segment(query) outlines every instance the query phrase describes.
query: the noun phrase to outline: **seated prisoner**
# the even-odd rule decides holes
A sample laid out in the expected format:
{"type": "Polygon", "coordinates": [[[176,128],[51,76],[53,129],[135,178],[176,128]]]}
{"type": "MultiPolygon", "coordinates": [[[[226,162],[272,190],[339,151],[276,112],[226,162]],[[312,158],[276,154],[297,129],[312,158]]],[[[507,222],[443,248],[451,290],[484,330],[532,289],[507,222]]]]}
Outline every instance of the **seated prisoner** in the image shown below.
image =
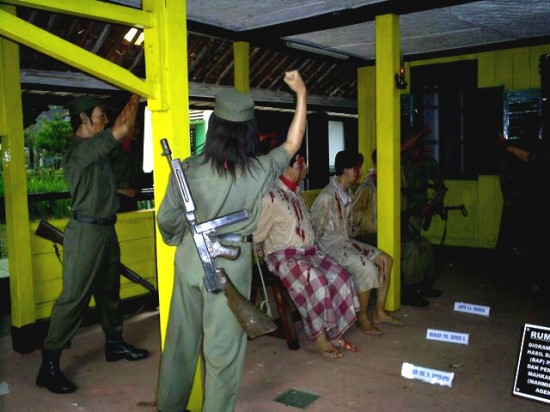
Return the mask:
{"type": "Polygon", "coordinates": [[[357,320],[356,313],[359,307],[353,281],[345,270],[316,248],[308,210],[301,196],[298,192],[300,182],[306,174],[306,166],[301,157],[297,157],[297,161],[286,169],[267,195],[263,198],[262,210],[254,238],[254,243],[263,243],[264,258],[269,269],[281,279],[302,318],[306,335],[310,339],[315,339],[318,350],[324,357],[337,358],[342,356],[341,350],[355,352],[359,349],[341,337],[357,320]]]}
{"type": "Polygon", "coordinates": [[[351,239],[351,214],[353,198],[350,187],[358,182],[363,158],[358,152],[342,151],[337,153],[335,160],[335,174],[329,183],[316,198],[311,208],[311,217],[318,248],[330,256],[353,276],[360,304],[360,310],[358,320],[358,326],[364,333],[378,335],[383,334],[376,324],[386,323],[402,327],[403,322],[393,317],[385,311],[385,305],[393,262],[391,256],[374,246],[351,239]],[[372,289],[377,289],[376,302],[372,322],[369,318],[368,309],[370,296],[372,289]]]}

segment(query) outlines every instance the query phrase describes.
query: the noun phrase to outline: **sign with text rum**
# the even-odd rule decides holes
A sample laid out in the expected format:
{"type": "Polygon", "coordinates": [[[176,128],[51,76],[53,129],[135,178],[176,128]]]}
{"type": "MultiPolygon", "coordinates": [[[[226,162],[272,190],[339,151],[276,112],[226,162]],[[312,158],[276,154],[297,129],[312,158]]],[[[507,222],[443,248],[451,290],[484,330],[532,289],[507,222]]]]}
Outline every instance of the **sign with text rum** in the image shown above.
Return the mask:
{"type": "Polygon", "coordinates": [[[550,404],[550,328],[536,325],[525,324],[523,334],[516,373],[513,394],[545,402],[550,404]]]}

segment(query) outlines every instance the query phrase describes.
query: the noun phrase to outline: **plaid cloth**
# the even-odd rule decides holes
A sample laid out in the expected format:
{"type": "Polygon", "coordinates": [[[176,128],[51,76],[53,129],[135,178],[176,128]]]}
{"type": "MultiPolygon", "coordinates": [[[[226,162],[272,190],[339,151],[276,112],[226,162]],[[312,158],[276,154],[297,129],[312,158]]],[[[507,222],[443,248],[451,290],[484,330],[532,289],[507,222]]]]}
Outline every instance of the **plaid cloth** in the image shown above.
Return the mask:
{"type": "Polygon", "coordinates": [[[338,339],[357,320],[356,313],[359,309],[359,303],[353,280],[343,267],[338,265],[326,255],[313,247],[302,249],[290,248],[269,254],[265,257],[268,268],[280,278],[301,315],[306,335],[309,339],[315,339],[325,330],[329,340],[338,339]]]}

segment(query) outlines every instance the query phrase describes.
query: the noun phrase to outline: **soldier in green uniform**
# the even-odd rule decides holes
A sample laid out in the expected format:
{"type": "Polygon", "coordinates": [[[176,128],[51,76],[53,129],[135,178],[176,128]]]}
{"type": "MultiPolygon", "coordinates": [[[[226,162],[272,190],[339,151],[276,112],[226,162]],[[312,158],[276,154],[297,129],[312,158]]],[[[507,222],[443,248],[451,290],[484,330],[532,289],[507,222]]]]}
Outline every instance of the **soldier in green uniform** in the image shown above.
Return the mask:
{"type": "Polygon", "coordinates": [[[422,227],[430,226],[426,219],[430,219],[437,208],[442,207],[445,195],[447,190],[437,160],[425,153],[424,142],[424,137],[431,133],[430,127],[425,126],[415,131],[401,144],[402,182],[402,240],[402,259],[403,263],[402,272],[403,276],[402,301],[403,305],[426,306],[430,303],[422,297],[437,297],[441,295],[441,291],[433,288],[433,281],[436,274],[431,243],[421,235],[422,227]],[[433,190],[433,197],[429,199],[429,189],[433,190]]]}
{"type": "MultiPolygon", "coordinates": [[[[204,272],[184,215],[183,204],[172,184],[169,184],[158,212],[158,225],[164,241],[168,244],[177,246],[175,261],[175,277],[164,347],[161,362],[157,392],[157,408],[163,412],[184,411],[189,399],[197,362],[201,351],[204,359],[204,412],[233,411],[237,400],[247,342],[246,334],[229,308],[224,294],[208,294],[203,283],[204,272]]],[[[254,103],[249,95],[232,90],[224,91],[217,96],[214,113],[210,117],[204,153],[185,160],[184,171],[195,203],[197,221],[202,222],[247,208],[249,219],[223,228],[220,233],[233,233],[242,236],[242,241],[233,244],[240,247],[240,257],[234,261],[218,258],[215,263],[225,270],[240,293],[247,298],[250,293],[252,270],[251,241],[261,210],[261,200],[301,146],[306,124],[306,87],[298,72],[292,71],[285,74],[284,81],[297,94],[296,109],[285,143],[265,156],[256,156],[258,140],[254,115],[254,103]]]]}
{"type": "Polygon", "coordinates": [[[106,336],[105,351],[106,360],[112,362],[120,359],[139,360],[147,356],[148,352],[128,344],[122,338],[122,317],[118,311],[120,283],[120,250],[114,226],[119,205],[116,193],[116,183],[110,162],[109,153],[127,136],[135,122],[139,97],[133,95],[110,129],[104,129],[109,122],[105,109],[105,103],[100,99],[90,96],[76,97],[69,105],[74,134],[70,137],[69,146],[64,158],[64,168],[72,200],[72,215],[66,227],[63,248],[63,289],[53,308],[48,332],[42,351],[42,363],[35,383],[55,393],[72,393],[78,388],[60,371],[59,360],[63,349],[70,347],[72,338],[80,326],[92,296],[94,297],[102,328],[106,336]]]}

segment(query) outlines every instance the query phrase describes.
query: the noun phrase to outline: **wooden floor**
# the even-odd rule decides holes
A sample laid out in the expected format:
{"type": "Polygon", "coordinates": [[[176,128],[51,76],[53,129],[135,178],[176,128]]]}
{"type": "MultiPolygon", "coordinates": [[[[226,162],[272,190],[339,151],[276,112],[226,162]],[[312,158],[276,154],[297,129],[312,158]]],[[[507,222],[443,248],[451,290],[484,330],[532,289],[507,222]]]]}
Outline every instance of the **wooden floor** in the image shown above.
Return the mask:
{"type": "MultiPolygon", "coordinates": [[[[509,268],[509,274],[498,269],[493,254],[478,250],[455,250],[449,248],[438,251],[438,267],[440,275],[436,284],[444,291],[443,297],[432,299],[432,304],[426,308],[403,307],[396,314],[408,323],[405,327],[383,326],[384,336],[365,336],[355,327],[345,336],[360,347],[360,353],[347,353],[340,359],[326,359],[317,354],[314,344],[304,338],[301,325],[296,323],[302,348],[297,351],[289,351],[284,340],[271,337],[261,337],[249,343],[237,412],[267,412],[298,411],[302,409],[273,401],[276,397],[290,390],[304,391],[319,396],[305,410],[310,412],[421,411],[549,411],[550,404],[519,397],[512,394],[521,335],[525,323],[550,327],[550,298],[547,292],[533,292],[520,268],[509,268]],[[452,388],[403,378],[400,373],[403,362],[454,373],[452,388]],[[426,340],[427,328],[466,333],[471,337],[469,346],[426,340]],[[453,311],[455,301],[489,306],[491,310],[489,318],[453,311]]],[[[41,359],[38,351],[24,356],[13,352],[9,335],[5,333],[0,338],[0,411],[52,411],[125,412],[154,411],[154,396],[160,355],[159,346],[158,313],[154,311],[136,314],[125,321],[125,336],[129,342],[154,351],[150,358],[140,362],[107,363],[103,359],[102,333],[97,325],[82,328],[74,340],[72,349],[63,353],[62,366],[66,374],[78,384],[79,390],[71,395],[55,395],[35,386],[34,380],[41,359]]]]}

